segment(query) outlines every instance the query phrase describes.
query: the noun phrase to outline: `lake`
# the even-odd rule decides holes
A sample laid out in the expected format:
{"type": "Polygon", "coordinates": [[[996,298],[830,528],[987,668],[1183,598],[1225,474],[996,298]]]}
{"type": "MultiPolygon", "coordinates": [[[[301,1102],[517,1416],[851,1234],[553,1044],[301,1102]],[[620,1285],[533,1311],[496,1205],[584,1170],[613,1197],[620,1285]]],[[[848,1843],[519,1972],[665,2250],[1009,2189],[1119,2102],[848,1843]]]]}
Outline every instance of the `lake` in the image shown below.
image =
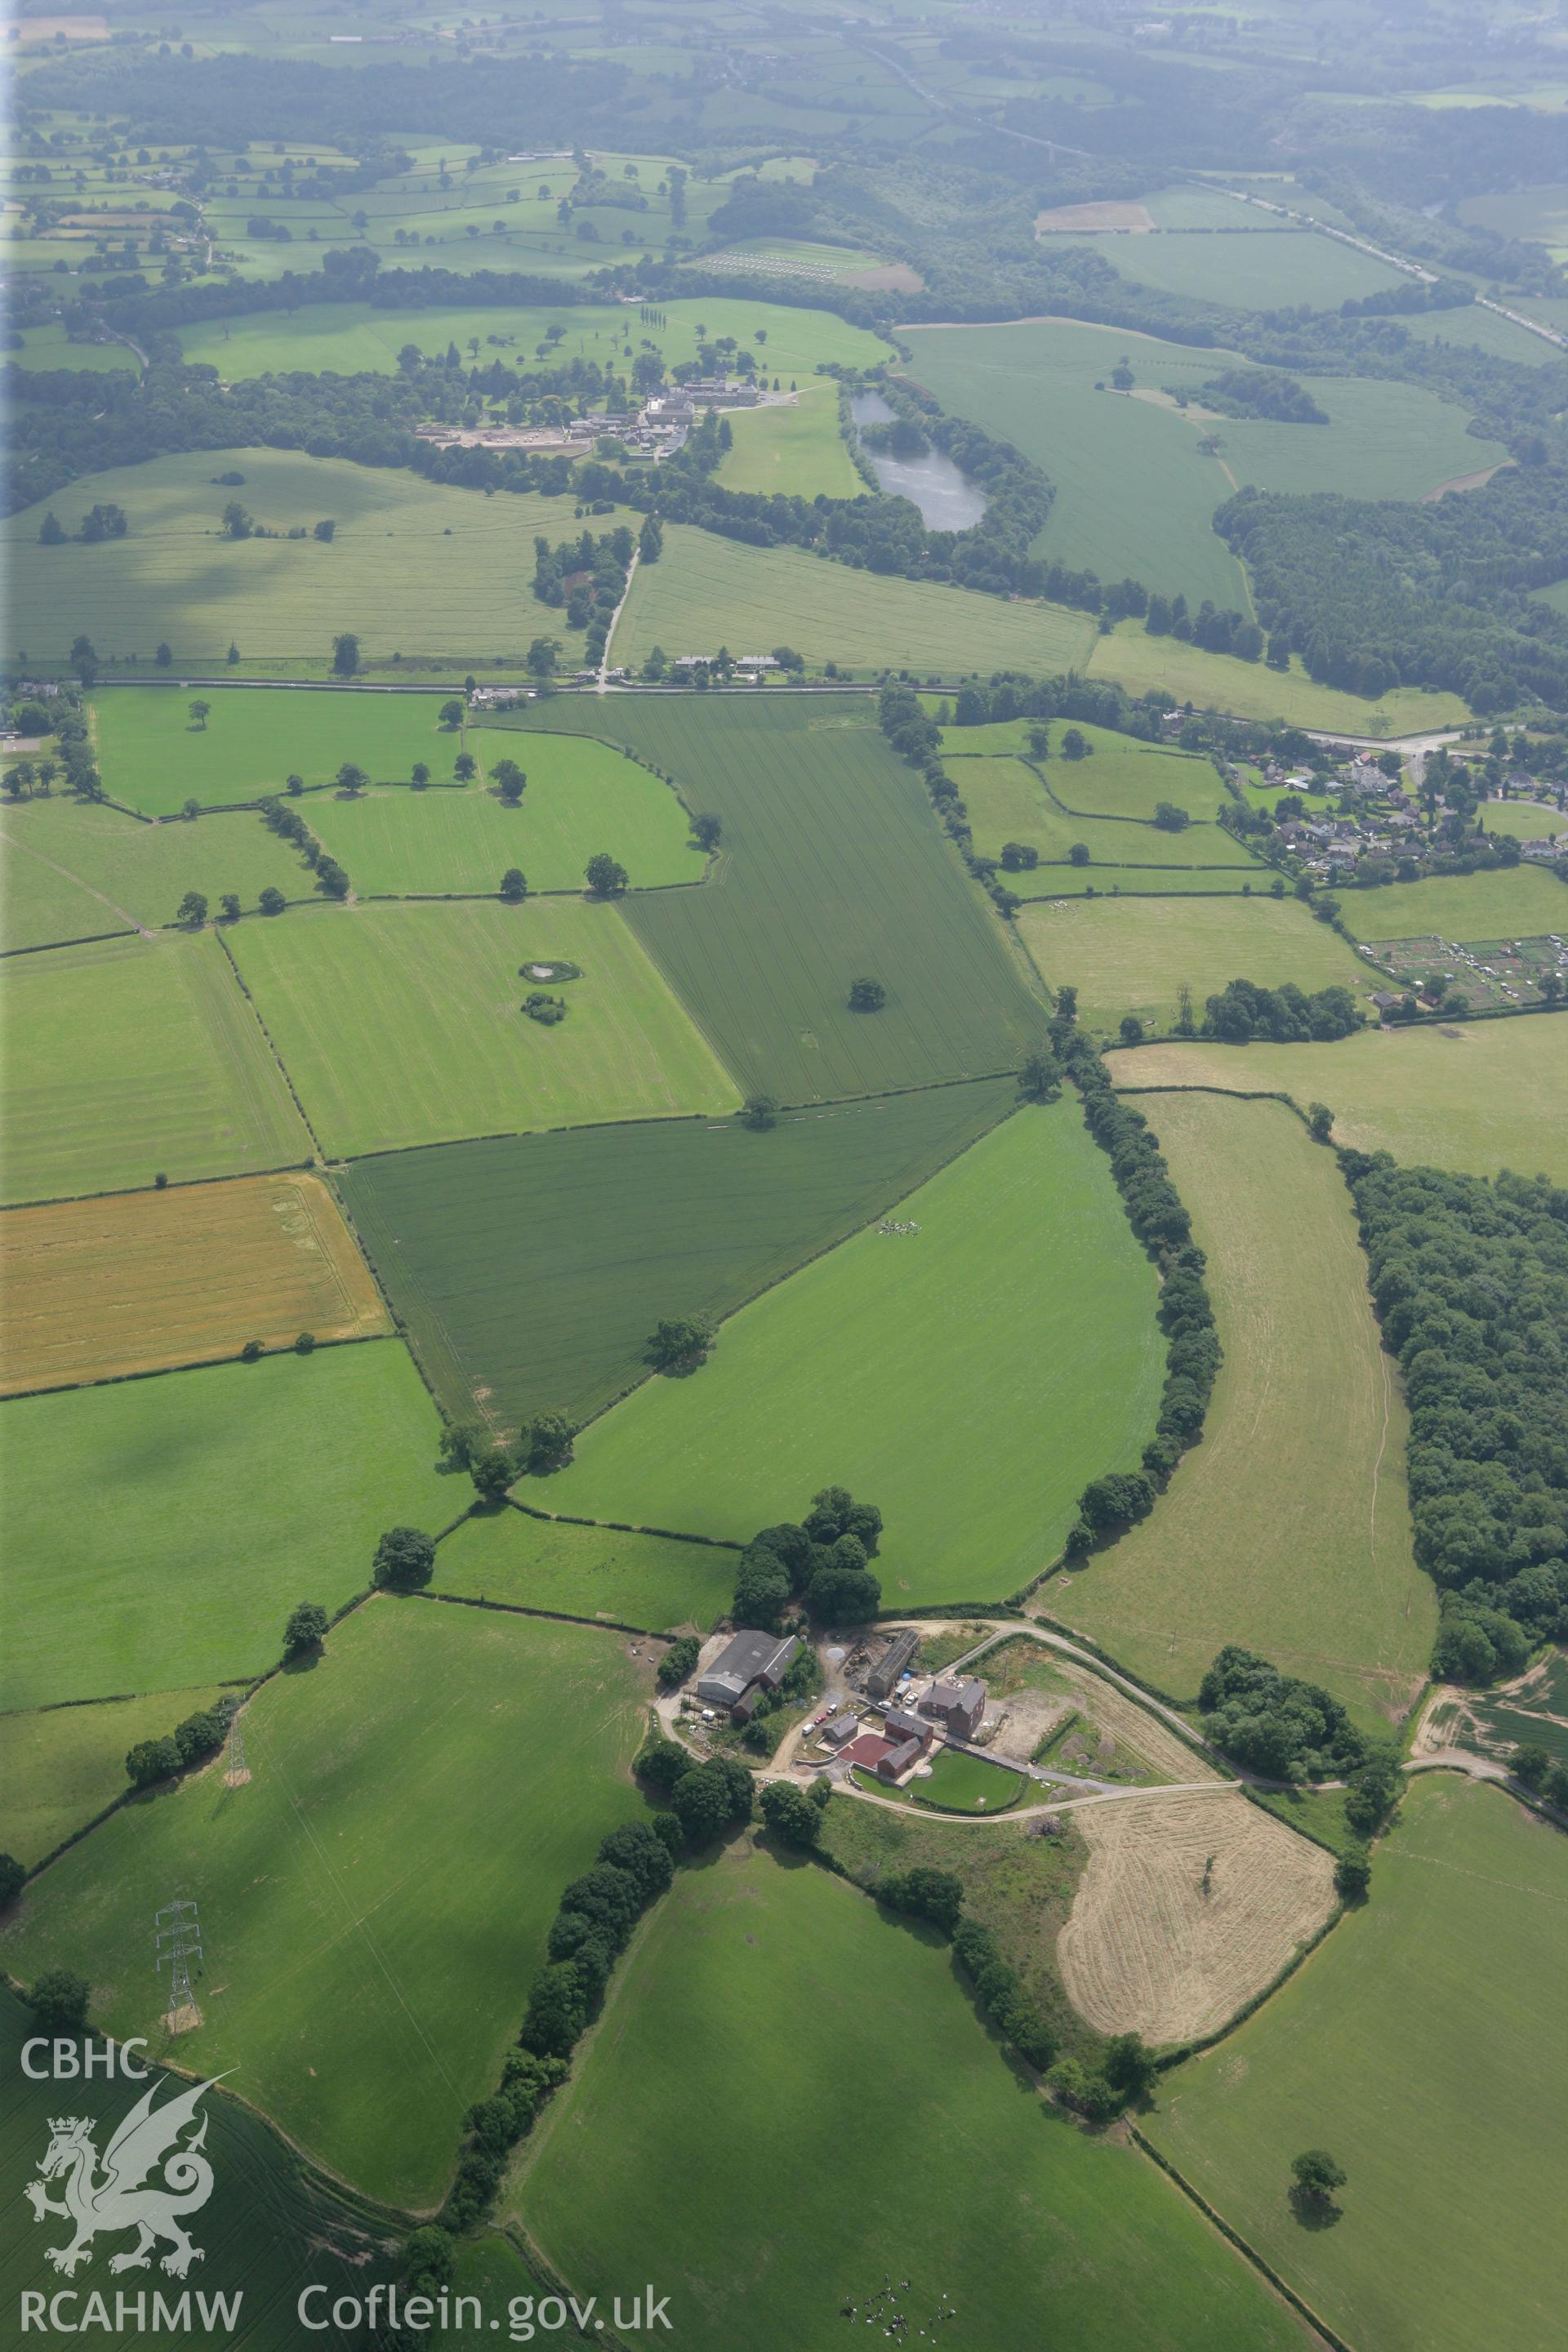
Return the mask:
{"type": "MultiPolygon", "coordinates": [[[[951,457],[934,447],[924,457],[913,458],[898,457],[884,450],[865,449],[880,488],[889,495],[904,497],[916,506],[928,529],[961,530],[981,520],[986,503],[984,492],[963,472],[951,457]]],[[[857,425],[892,421],[896,413],[880,394],[868,391],[852,394],[850,405],[857,425]]]]}

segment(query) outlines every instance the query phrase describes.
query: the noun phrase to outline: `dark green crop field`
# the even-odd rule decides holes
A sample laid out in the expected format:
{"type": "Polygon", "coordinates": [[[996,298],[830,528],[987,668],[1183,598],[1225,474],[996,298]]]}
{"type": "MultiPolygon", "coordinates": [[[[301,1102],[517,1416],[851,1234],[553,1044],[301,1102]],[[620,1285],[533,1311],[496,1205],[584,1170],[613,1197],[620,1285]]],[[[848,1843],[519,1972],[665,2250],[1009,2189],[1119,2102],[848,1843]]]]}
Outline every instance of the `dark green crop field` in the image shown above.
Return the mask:
{"type": "Polygon", "coordinates": [[[994,1080],[784,1115],[772,1130],[754,1134],[735,1120],[672,1120],[506,1139],[370,1158],[346,1169],[341,1181],[360,1231],[443,1402],[459,1419],[479,1411],[509,1430],[539,1408],[560,1405],[577,1418],[602,1408],[641,1376],[648,1336],[660,1317],[699,1313],[718,1318],[900,1198],[1001,1118],[1015,1099],[1011,1081],[994,1080]]]}
{"type": "Polygon", "coordinates": [[[919,780],[880,741],[870,698],[620,698],[590,721],[673,776],[689,805],[723,819],[721,856],[703,890],[627,902],[626,917],[742,1086],[798,1103],[1016,1067],[1045,1019],[1013,965],[999,929],[942,835],[919,780]],[[875,1014],[847,1010],[849,982],[862,974],[882,982],[888,1003],[875,1014]]]}

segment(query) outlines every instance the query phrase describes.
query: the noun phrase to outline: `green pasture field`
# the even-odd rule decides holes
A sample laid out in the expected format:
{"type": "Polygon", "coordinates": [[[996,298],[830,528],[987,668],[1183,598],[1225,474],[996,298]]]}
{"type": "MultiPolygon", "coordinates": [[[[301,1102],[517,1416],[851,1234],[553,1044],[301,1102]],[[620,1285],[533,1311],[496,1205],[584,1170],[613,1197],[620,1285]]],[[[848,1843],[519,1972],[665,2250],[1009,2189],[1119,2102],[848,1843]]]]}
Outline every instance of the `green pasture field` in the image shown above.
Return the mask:
{"type": "MultiPolygon", "coordinates": [[[[1051,739],[1051,755],[1043,764],[1045,790],[1067,810],[1083,815],[1152,820],[1158,803],[1166,801],[1184,810],[1195,821],[1207,823],[1228,798],[1212,762],[1105,729],[1082,725],[1078,730],[1091,748],[1087,755],[1074,761],[1062,755],[1062,728],[1051,739]]],[[[983,730],[944,730],[944,750],[962,756],[969,734],[983,730]]]]}
{"type": "Polygon", "coordinates": [[[986,905],[973,890],[937,826],[922,785],[879,739],[870,698],[762,693],[745,696],[616,697],[589,720],[672,776],[689,806],[719,814],[725,826],[719,863],[701,891],[635,896],[626,918],[746,1092],[763,1090],[795,1104],[1016,1068],[1038,1034],[1042,1016],[986,905]],[[875,1014],[848,1011],[848,984],[861,973],[881,981],[888,1003],[875,1014]]]}
{"type": "MultiPolygon", "coordinates": [[[[1249,896],[1262,890],[1267,875],[1260,876],[1254,862],[1247,865],[1209,867],[1093,863],[1082,870],[1058,865],[1043,866],[1032,873],[1007,877],[1009,887],[1025,886],[1018,895],[1033,898],[1093,898],[1100,897],[1249,896]]],[[[1110,837],[1108,826],[1103,843],[1097,832],[1089,830],[1085,845],[1093,845],[1098,861],[1102,847],[1113,855],[1121,845],[1110,837]]],[[[1063,839],[1086,839],[1085,825],[1074,824],[1071,835],[1064,833],[1063,839]]]]}
{"type": "Polygon", "coordinates": [[[935,1810],[973,1814],[1000,1812],[1017,1803],[1030,1784],[1022,1777],[981,1758],[943,1748],[932,1759],[930,1778],[913,1780],[909,1790],[913,1801],[935,1810]]]}
{"type": "MultiPolygon", "coordinates": [[[[1050,784],[1043,784],[1026,761],[1004,756],[976,759],[948,755],[947,769],[965,804],[977,851],[996,858],[1009,841],[1037,848],[1045,866],[1063,869],[1045,877],[1035,871],[1009,876],[1010,887],[1032,893],[1070,884],[1076,877],[1068,862],[1074,845],[1088,847],[1094,867],[1241,868],[1262,888],[1274,877],[1235,837],[1216,824],[1201,820],[1179,832],[1168,832],[1147,821],[1065,813],[1052,795],[1091,797],[1079,793],[1079,772],[1075,767],[1063,775],[1053,765],[1050,784]]],[[[1213,887],[1227,887],[1222,877],[1213,887]]]]}
{"type": "MultiPolygon", "coordinates": [[[[459,733],[437,729],[443,697],[349,690],[339,692],[239,687],[158,690],[137,687],[98,690],[90,698],[90,718],[98,762],[108,795],[150,815],[175,815],[193,797],[205,806],[231,806],[282,793],[287,776],[297,772],[307,785],[324,785],[345,761],[356,762],[375,781],[404,780],[419,760],[445,779],[464,742],[459,733]],[[189,715],[193,698],[209,702],[209,716],[200,724],[189,715]]],[[[316,803],[300,813],[314,825],[316,803]]]]}
{"type": "Polygon", "coordinates": [[[439,1547],[433,1589],[439,1592],[562,1615],[612,1620],[661,1633],[689,1627],[705,1636],[727,1612],[732,1601],[737,1555],[731,1549],[631,1532],[542,1520],[508,1507],[468,1518],[439,1547]]]}
{"type": "MultiPolygon", "coordinates": [[[[1034,320],[1007,325],[907,330],[915,355],[912,373],[953,413],[971,416],[1041,462],[1058,487],[1049,517],[1035,551],[1113,578],[1125,572],[1156,588],[1247,611],[1244,568],[1210,528],[1214,510],[1243,485],[1281,491],[1338,490],[1349,496],[1419,498],[1441,483],[1502,460],[1505,449],[1468,435],[1466,412],[1417,387],[1348,377],[1317,383],[1317,395],[1331,419],[1328,426],[1297,426],[1218,415],[1202,406],[1201,386],[1237,361],[1232,352],[1196,350],[1115,328],[1034,320]],[[1110,371],[1126,357],[1137,381],[1131,395],[1109,390],[1110,371]],[[1222,441],[1217,457],[1202,454],[1197,444],[1212,432],[1222,441]],[[1193,404],[1184,412],[1171,395],[1180,393],[1193,404]]],[[[1100,237],[1094,247],[1120,268],[1165,239],[1100,237]]],[[[1212,236],[1191,243],[1223,255],[1242,248],[1236,236],[1212,236]]],[[[1249,237],[1246,250],[1270,246],[1268,237],[1249,237]]]]}
{"type": "Polygon", "coordinates": [[[470,1492],[436,1473],[437,1420],[402,1343],[376,1341],[9,1401],[0,1409],[10,1562],[0,1708],[21,1708],[133,1694],[169,1693],[170,1727],[190,1711],[179,1695],[189,1685],[263,1673],[279,1658],[284,1621],[301,1599],[335,1609],[368,1584],[375,1541],[386,1527],[405,1522],[437,1530],[467,1507],[470,1492]]]}
{"type": "Polygon", "coordinates": [[[8,803],[0,817],[0,948],[4,953],[128,932],[132,927],[123,908],[86,888],[78,878],[34,851],[44,829],[30,823],[25,829],[14,821],[18,812],[8,803]]]}
{"type": "Polygon", "coordinates": [[[1420,2346],[1423,2352],[1537,2352],[1561,2333],[1561,2289],[1552,2137],[1568,2093],[1568,1980],[1560,1963],[1568,1885],[1568,1845],[1499,1791],[1442,1773],[1416,1778],[1374,1862],[1372,1892],[1275,1996],[1215,2050],[1164,2079],[1156,2113],[1142,2126],[1158,2147],[1319,2314],[1368,2352],[1420,2346]],[[1332,2226],[1303,2227],[1289,2202],[1290,2160],[1300,2148],[1328,2147],[1349,2174],[1332,2226]]]}
{"type": "Polygon", "coordinates": [[[578,357],[626,372],[628,342],[633,356],[651,341],[669,365],[697,359],[700,322],[711,339],[731,335],[786,387],[825,365],[872,367],[889,356],[885,341],[828,310],[705,294],[658,304],[665,324],[646,322],[633,305],[570,302],[527,308],[483,305],[393,311],[362,303],[311,304],[295,311],[254,313],[184,326],[178,332],[187,362],[213,364],[226,382],[279,371],[396,373],[398,352],[410,342],[428,357],[442,357],[455,341],[467,366],[495,362],[527,373],[543,365],[535,353],[552,326],[563,330],[553,345],[558,367],[578,357]],[[481,346],[476,358],[469,346],[476,335],[481,346]]]}
{"type": "Polygon", "coordinates": [[[222,676],[231,641],[247,662],[311,655],[325,665],[337,632],[359,633],[365,656],[519,656],[532,630],[532,536],[562,537],[574,527],[574,500],[528,495],[498,502],[403,471],[263,448],[181,453],[86,477],[0,525],[0,551],[15,589],[3,653],[12,662],[63,664],[76,634],[87,633],[100,656],[151,658],[160,640],[172,646],[176,677],[222,676]],[[128,536],[98,545],[39,546],[37,534],[49,505],[68,531],[97,500],[119,501],[130,518],[128,536]],[[258,522],[281,531],[331,518],[338,527],[334,541],[221,538],[218,526],[226,502],[237,497],[258,522]],[[216,473],[242,471],[243,488],[214,486],[216,473]]]}
{"type": "Polygon", "coordinates": [[[822,1484],[838,1481],[881,1507],[887,1526],[878,1566],[887,1606],[1005,1598],[1055,1557],[1088,1477],[1134,1463],[1152,1422],[1164,1355],[1152,1318],[1154,1277],[1131,1235],[1102,1158],[1068,1102],[1010,1118],[905,1201],[897,1214],[918,1232],[864,1231],[744,1308],[721,1328],[711,1360],[689,1379],[650,1381],[582,1435],[574,1465],[550,1479],[540,1498],[554,1510],[746,1540],[757,1527],[796,1517],[822,1484]]]}
{"type": "Polygon", "coordinates": [[[1485,803],[1479,814],[1486,831],[1491,835],[1504,835],[1521,840],[1545,838],[1559,840],[1568,833],[1568,813],[1554,805],[1525,802],[1490,802],[1485,803]]]}
{"type": "Polygon", "coordinates": [[[22,348],[9,355],[20,368],[42,371],[97,372],[116,369],[136,369],[138,362],[128,345],[119,342],[89,342],[70,339],[63,323],[56,323],[22,331],[22,348]]]}
{"type": "Polygon", "coordinates": [[[1376,700],[1319,684],[1309,677],[1294,656],[1289,673],[1215,653],[1169,636],[1150,636],[1141,622],[1125,621],[1092,642],[1086,667],[1096,677],[1112,678],[1135,697],[1157,687],[1201,709],[1214,708],[1241,718],[1255,718],[1373,738],[1388,738],[1463,724],[1471,714],[1459,696],[1411,687],[1394,688],[1376,700]]]}
{"type": "Polygon", "coordinates": [[[1458,209],[1465,223],[1487,228],[1503,236],[1560,248],[1568,247],[1568,185],[1543,184],[1500,193],[1467,196],[1458,209]]]}
{"type": "MultiPolygon", "coordinates": [[[[1558,350],[1544,338],[1477,303],[1455,310],[1406,314],[1399,320],[1408,332],[1423,342],[1478,348],[1490,355],[1521,364],[1542,365],[1561,358],[1558,350]]],[[[1508,307],[1528,316],[1524,303],[1510,302],[1508,307]]]]}
{"type": "Polygon", "coordinates": [[[648,2248],[679,2246],[670,2315],[682,2342],[701,2352],[745,2342],[759,2352],[826,2343],[892,2281],[908,2282],[896,2307],[931,2333],[942,2307],[956,2309],[959,2336],[1004,2352],[1038,2342],[1042,2307],[1056,2336],[1096,2352],[1154,2343],[1172,2352],[1257,2352],[1302,2343],[1300,2327],[1200,2216],[1131,2147],[1092,2138],[1022,2088],[976,2021],[935,1932],[882,1912],[854,1888],[802,1861],[781,1862],[742,1842],[706,1865],[681,1871],[613,1983],[603,2028],[528,2143],[505,2200],[550,2263],[588,2293],[647,2273],[648,2248]],[[858,2167],[852,2187],[825,2152],[847,2117],[919,2114],[940,2162],[858,2167]],[[678,2165],[647,2161],[678,2117],[689,2117],[678,2165]],[[767,2163],[756,2161],[759,2118],[766,2118],[767,2163]]]}
{"type": "Polygon", "coordinates": [[[667,526],[662,557],[657,564],[639,566],[612,643],[613,659],[640,666],[658,644],[669,655],[714,653],[725,643],[735,655],[790,644],[815,666],[832,659],[847,671],[879,671],[890,663],[949,677],[1003,666],[1041,675],[1087,664],[1094,624],[1086,616],[1051,605],[1018,604],[960,589],[860,572],[790,547],[754,548],[688,526],[667,526]]]}
{"type": "Polygon", "coordinates": [[[361,906],[241,923],[231,936],[239,967],[317,1133],[332,1155],[351,1155],[492,1134],[626,1118],[728,1112],[738,1106],[734,1087],[614,905],[565,898],[361,906]],[[570,1008],[563,1023],[547,1028],[520,1010],[532,982],[519,976],[522,964],[541,960],[576,962],[583,977],[560,984],[570,1008]]]}
{"type": "Polygon", "coordinates": [[[509,867],[521,866],[532,891],[581,893],[588,858],[606,847],[627,868],[634,888],[701,882],[708,859],[690,840],[687,813],[670,788],[615,750],[586,738],[542,736],[521,747],[515,733],[468,729],[461,740],[480,763],[480,788],[376,791],[357,799],[315,797],[304,814],[326,849],[350,871],[358,896],[495,892],[509,867]],[[484,783],[497,759],[519,756],[529,780],[521,805],[508,808],[484,783]]]}
{"type": "Polygon", "coordinates": [[[187,934],[152,940],[127,937],[20,958],[6,966],[7,1050],[0,1075],[0,1123],[5,1133],[3,1189],[6,1201],[37,1200],[148,1185],[161,1170],[174,1181],[300,1165],[310,1157],[310,1143],[268,1045],[214,936],[187,934]]]}
{"type": "Polygon", "coordinates": [[[1184,1457],[1152,1517],[1043,1590],[1043,1607],[1159,1688],[1187,1700],[1223,1644],[1235,1641],[1333,1693],[1367,1726],[1402,1717],[1422,1685],[1436,1623],[1436,1593],[1413,1559],[1404,1468],[1406,1410],[1371,1308],[1352,1209],[1337,1165],[1286,1106],[1197,1094],[1140,1097],[1206,1255],[1218,1336],[1225,1352],[1200,1444],[1184,1457]]]}
{"type": "Polygon", "coordinates": [[[177,2042],[181,2065],[206,2074],[242,2065],[246,2095],[309,2155],[370,2194],[407,2210],[438,2203],[456,2157],[467,2107],[496,2084],[562,1886],[587,1864],[601,1835],[642,1809],[626,1769],[644,1735],[652,1674],[628,1657],[624,1636],[417,1600],[378,1597],[334,1630],[319,1658],[267,1684],[243,1714],[249,1784],[230,1790],[216,1767],[121,1810],[39,1882],[0,1948],[8,1970],[25,1979],[67,1958],[92,1981],[94,2021],[115,2034],[145,2033],[156,2057],[168,2042],[158,2008],[167,1993],[142,1958],[148,1889],[177,1886],[201,1907],[206,1969],[195,1988],[205,2023],[177,2042]]]}
{"type": "Polygon", "coordinates": [[[1307,992],[1339,983],[1363,998],[1370,975],[1349,947],[1296,902],[1256,895],[1252,898],[1142,899],[1131,906],[1103,898],[1088,903],[1027,903],[1017,917],[1018,932],[1049,988],[1069,983],[1078,987],[1080,1018],[1091,1030],[1114,1033],[1122,1015],[1130,1011],[1150,1026],[1167,1030],[1177,1017],[1180,988],[1186,984],[1200,1020],[1205,998],[1239,976],[1268,987],[1291,981],[1307,992]]]}
{"type": "Polygon", "coordinates": [[[0,807],[0,898],[7,948],[50,944],[144,926],[172,925],[184,893],[193,888],[205,896],[216,916],[222,893],[234,891],[247,910],[254,910],[262,887],[276,887],[292,899],[308,899],[314,879],[295,851],[267,830],[255,814],[209,815],[194,823],[144,824],[106,804],[53,797],[0,807]]]}
{"type": "Polygon", "coordinates": [[[784,496],[856,498],[866,490],[839,430],[837,387],[830,383],[803,392],[795,406],[763,407],[730,415],[734,444],[722,460],[716,478],[725,489],[784,496]]]}
{"type": "MultiPolygon", "coordinates": [[[[201,2103],[215,2187],[201,2212],[198,2237],[203,2258],[184,2283],[153,2273],[117,2282],[119,2292],[130,2287],[126,2326],[114,2326],[116,2283],[103,2276],[110,2245],[126,2251],[135,2241],[99,2239],[97,2283],[110,2317],[96,2341],[118,2352],[137,2345],[165,2352],[191,2343],[193,2330],[135,2326],[135,2294],[149,2286],[147,2320],[158,2289],[174,2306],[184,2289],[243,2298],[234,2341],[247,2352],[293,2352],[300,2340],[299,2297],[310,2286],[325,2289],[306,2308],[327,2311],[337,2295],[365,2296],[373,2283],[392,2278],[386,2218],[310,2170],[260,2117],[220,2088],[201,2103]]],[[[0,1987],[0,2058],[9,2089],[0,2130],[0,2193],[21,2222],[25,2186],[36,2178],[62,2102],[58,2081],[30,2079],[21,2067],[22,2045],[37,2032],[34,2014],[7,1989],[0,1987]]],[[[69,2224],[50,2217],[47,2227],[35,2227],[29,2217],[8,2231],[0,2256],[0,2296],[20,2320],[24,2292],[51,2297],[66,2284],[47,2257],[70,2242],[69,2224]]],[[[128,2078],[98,2075],[93,2084],[94,2142],[101,2155],[115,2128],[150,2085],[128,2078]]],[[[187,2086],[176,2077],[159,2076],[160,2107],[187,2086]]],[[[477,2339],[466,2331],[447,2337],[450,2352],[475,2352],[477,2339]]],[[[79,2305],[62,2306],[62,2313],[85,2311],[93,2283],[78,2274],[79,2305]]]]}
{"type": "Polygon", "coordinates": [[[1355,937],[1371,940],[1435,936],[1452,942],[1568,934],[1568,888],[1547,870],[1522,865],[1510,870],[1501,868],[1364,891],[1348,890],[1341,898],[1342,919],[1355,937]]]}
{"type": "Polygon", "coordinates": [[[1053,236],[1041,239],[1049,250],[1086,244],[1128,279],[1180,297],[1250,310],[1302,305],[1317,310],[1337,310],[1342,301],[1395,289],[1403,282],[1399,273],[1357,249],[1311,231],[1289,229],[1262,234],[1228,235],[1182,230],[1120,236],[1097,235],[1090,241],[1053,236]]]}
{"type": "Polygon", "coordinates": [[[1119,1087],[1200,1086],[1222,1090],[1286,1092],[1302,1108],[1320,1099],[1335,1110],[1334,1141],[1368,1152],[1386,1149],[1399,1160],[1492,1176],[1505,1167],[1528,1174],[1546,1170],[1557,1182],[1568,1182],[1568,1137],[1559,1108],[1568,1092],[1568,1018],[1532,1014],[1460,1024],[1365,1031],[1334,1043],[1234,1047],[1179,1040],[1116,1055],[1110,1066],[1119,1087]]]}
{"type": "Polygon", "coordinates": [[[0,1714],[0,1848],[32,1868],[127,1790],[124,1755],[137,1742],[164,1736],[184,1717],[211,1707],[222,1694],[216,1685],[89,1705],[75,1704],[0,1714]]]}
{"type": "Polygon", "coordinates": [[[1345,1790],[1342,1789],[1314,1790],[1310,1786],[1289,1790],[1250,1790],[1250,1798],[1310,1838],[1339,1854],[1364,1851],[1366,1839],[1345,1820],[1345,1790]]]}
{"type": "Polygon", "coordinates": [[[736,1120],[661,1120],[390,1154],[355,1162],[340,1180],[357,1227],[439,1398],[457,1420],[481,1418],[510,1432],[541,1408],[561,1407],[581,1421],[646,1376],[647,1339],[659,1318],[697,1312],[717,1319],[889,1206],[1007,1112],[1016,1097],[1010,1078],[781,1114],[773,1130],[754,1134],[736,1120]]]}

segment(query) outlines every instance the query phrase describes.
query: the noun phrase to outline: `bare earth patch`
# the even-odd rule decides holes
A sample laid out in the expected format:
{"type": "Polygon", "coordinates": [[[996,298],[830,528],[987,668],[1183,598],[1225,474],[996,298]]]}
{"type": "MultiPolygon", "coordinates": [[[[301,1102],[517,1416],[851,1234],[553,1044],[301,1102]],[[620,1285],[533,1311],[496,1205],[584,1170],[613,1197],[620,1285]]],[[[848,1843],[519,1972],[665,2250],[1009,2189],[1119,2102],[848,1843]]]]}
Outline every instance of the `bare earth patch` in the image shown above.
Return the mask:
{"type": "MultiPolygon", "coordinates": [[[[1221,1776],[1152,1713],[1061,1652],[1024,1637],[977,1660],[972,1670],[988,1681],[995,1708],[1006,1710],[1006,1720],[991,1743],[998,1752],[1026,1761],[1066,1714],[1076,1710],[1099,1735],[1144,1765],[1148,1779],[1187,1783],[1221,1776]]],[[[1095,1777],[1095,1763],[1060,1765],[1095,1777]]]]}
{"type": "Polygon", "coordinates": [[[1485,486],[1508,460],[1500,460],[1497,464],[1479,470],[1448,478],[1424,494],[1420,503],[1435,503],[1449,494],[1462,492],[1485,486]]]}
{"type": "Polygon", "coordinates": [[[1332,1857],[1233,1790],[1121,1801],[1082,1807],[1076,1817],[1089,1849],[1089,1863],[1058,1943],[1058,1961],[1069,1999],[1089,2023],[1105,2032],[1136,2031],[1152,2044],[1173,2043],[1217,2031],[1287,1963],[1295,1948],[1321,1927],[1333,1908],[1332,1857]],[[1202,1886],[1212,1856],[1209,1892],[1202,1886]]]}
{"type": "Polygon", "coordinates": [[[1036,215],[1036,234],[1064,233],[1152,232],[1157,226],[1148,209],[1139,202],[1107,200],[1049,208],[1036,215]]]}

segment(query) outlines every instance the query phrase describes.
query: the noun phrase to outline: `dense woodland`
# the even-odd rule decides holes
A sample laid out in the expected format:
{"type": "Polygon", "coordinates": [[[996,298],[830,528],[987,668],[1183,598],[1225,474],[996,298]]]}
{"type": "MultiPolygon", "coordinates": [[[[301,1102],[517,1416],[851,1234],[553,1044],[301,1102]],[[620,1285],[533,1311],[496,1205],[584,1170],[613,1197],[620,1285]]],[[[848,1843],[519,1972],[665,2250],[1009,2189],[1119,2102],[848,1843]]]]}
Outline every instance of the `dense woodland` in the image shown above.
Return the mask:
{"type": "Polygon", "coordinates": [[[1442,1587],[1444,1614],[1433,1666],[1444,1677],[1479,1684],[1520,1670],[1537,1642],[1568,1634],[1568,1191],[1505,1172],[1494,1181],[1349,1153],[1342,1158],[1354,1199],[1384,1341],[1399,1362],[1413,1416],[1407,1464],[1417,1558],[1442,1587]]]}

